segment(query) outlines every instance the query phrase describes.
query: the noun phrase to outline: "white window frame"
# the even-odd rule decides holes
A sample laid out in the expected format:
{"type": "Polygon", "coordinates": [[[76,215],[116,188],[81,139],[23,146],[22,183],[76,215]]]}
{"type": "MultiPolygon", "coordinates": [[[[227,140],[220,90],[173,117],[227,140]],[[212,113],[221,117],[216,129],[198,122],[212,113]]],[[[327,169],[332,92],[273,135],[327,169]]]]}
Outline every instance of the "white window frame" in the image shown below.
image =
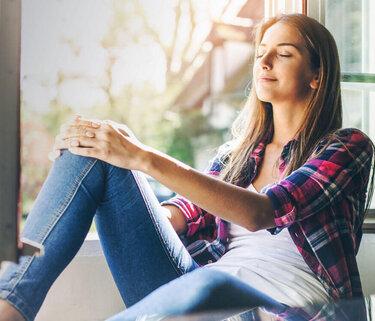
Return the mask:
{"type": "Polygon", "coordinates": [[[300,13],[304,13],[306,0],[265,0],[265,18],[271,17],[276,15],[279,14],[300,13]]]}

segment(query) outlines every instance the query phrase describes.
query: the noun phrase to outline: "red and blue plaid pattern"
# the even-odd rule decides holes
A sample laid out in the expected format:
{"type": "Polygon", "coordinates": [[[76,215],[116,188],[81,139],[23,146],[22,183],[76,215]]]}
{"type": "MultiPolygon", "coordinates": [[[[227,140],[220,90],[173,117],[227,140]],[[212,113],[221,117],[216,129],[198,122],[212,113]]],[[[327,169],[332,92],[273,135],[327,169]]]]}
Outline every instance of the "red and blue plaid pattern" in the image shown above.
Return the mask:
{"type": "MultiPolygon", "coordinates": [[[[361,282],[355,257],[362,237],[362,225],[364,217],[367,187],[373,152],[371,143],[368,137],[357,129],[342,129],[336,133],[339,139],[332,141],[322,153],[317,154],[328,141],[323,140],[304,165],[286,177],[264,188],[261,192],[266,194],[271,201],[275,210],[275,228],[268,230],[273,234],[279,233],[283,228],[287,228],[294,242],[305,261],[323,285],[332,299],[357,297],[362,296],[361,282]]],[[[201,265],[217,260],[224,254],[228,240],[229,223],[205,211],[184,198],[179,196],[163,203],[177,206],[187,218],[188,231],[182,238],[193,258],[201,265]]],[[[250,171],[251,177],[249,184],[255,179],[266,145],[262,143],[253,151],[250,171]]],[[[207,174],[218,176],[223,166],[219,154],[213,162],[207,174]]],[[[280,178],[288,162],[286,155],[293,141],[290,141],[284,148],[281,155],[279,172],[280,178]]]]}

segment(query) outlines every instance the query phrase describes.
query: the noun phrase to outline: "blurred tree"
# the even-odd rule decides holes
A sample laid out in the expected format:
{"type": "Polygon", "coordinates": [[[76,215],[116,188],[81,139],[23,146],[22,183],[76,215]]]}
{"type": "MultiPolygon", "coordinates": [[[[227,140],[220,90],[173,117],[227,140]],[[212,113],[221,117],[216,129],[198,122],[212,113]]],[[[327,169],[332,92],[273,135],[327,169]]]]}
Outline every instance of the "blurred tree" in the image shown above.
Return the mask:
{"type": "MultiPolygon", "coordinates": [[[[111,0],[112,16],[109,22],[108,28],[100,42],[106,56],[104,76],[95,80],[89,75],[80,74],[61,65],[57,77],[55,98],[50,101],[48,112],[38,113],[27,108],[27,104],[23,103],[22,113],[23,121],[23,155],[22,162],[24,211],[28,211],[31,203],[39,190],[51,164],[47,160],[47,154],[52,148],[54,137],[58,132],[61,125],[70,118],[74,112],[80,112],[90,118],[108,119],[127,124],[143,142],[170,154],[184,162],[194,166],[194,137],[199,134],[206,133],[213,130],[200,112],[190,115],[181,115],[175,111],[170,110],[171,105],[187,81],[186,70],[194,67],[192,62],[198,54],[205,37],[196,18],[197,10],[194,6],[195,0],[160,0],[152,2],[143,0],[111,0]],[[59,99],[63,86],[78,79],[84,81],[105,95],[106,103],[97,103],[91,108],[73,108],[63,103],[59,99]],[[132,80],[124,81],[120,75],[128,73],[129,68],[136,71],[132,80]],[[149,5],[160,6],[164,13],[159,16],[149,5]],[[153,66],[149,56],[158,55],[158,66],[153,66]],[[43,163],[38,157],[43,158],[43,163]]],[[[80,45],[68,37],[62,35],[61,42],[71,49],[73,56],[78,57],[81,53],[80,45]]]]}

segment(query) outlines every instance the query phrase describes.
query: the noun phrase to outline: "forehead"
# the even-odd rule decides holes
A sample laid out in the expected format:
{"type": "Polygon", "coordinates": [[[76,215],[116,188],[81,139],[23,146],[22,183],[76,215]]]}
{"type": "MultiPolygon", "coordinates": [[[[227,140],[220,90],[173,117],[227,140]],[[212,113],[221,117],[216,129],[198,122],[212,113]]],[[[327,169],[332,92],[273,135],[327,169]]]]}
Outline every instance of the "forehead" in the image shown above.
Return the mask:
{"type": "Polygon", "coordinates": [[[277,22],[266,30],[260,43],[260,45],[270,45],[282,43],[290,43],[295,45],[301,48],[305,45],[305,41],[297,28],[291,25],[284,22],[277,22]]]}

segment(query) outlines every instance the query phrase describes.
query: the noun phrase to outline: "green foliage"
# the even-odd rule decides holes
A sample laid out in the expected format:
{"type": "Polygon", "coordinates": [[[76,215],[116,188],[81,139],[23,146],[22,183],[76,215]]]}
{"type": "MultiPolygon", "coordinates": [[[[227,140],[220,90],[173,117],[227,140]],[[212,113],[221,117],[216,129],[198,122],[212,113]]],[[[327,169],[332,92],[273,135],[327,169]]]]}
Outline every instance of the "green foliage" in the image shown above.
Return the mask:
{"type": "Polygon", "coordinates": [[[216,144],[221,144],[223,139],[223,135],[227,130],[218,130],[212,127],[208,120],[207,116],[202,114],[201,110],[196,110],[196,111],[180,115],[180,124],[171,132],[171,136],[168,141],[167,153],[172,156],[193,167],[195,167],[195,151],[201,146],[197,146],[197,137],[209,137],[210,140],[216,142],[216,144]]]}
{"type": "Polygon", "coordinates": [[[42,115],[42,119],[41,120],[46,129],[51,135],[55,137],[59,132],[61,125],[70,119],[74,113],[73,109],[69,106],[63,105],[56,100],[51,100],[50,105],[49,112],[42,115]]]}

